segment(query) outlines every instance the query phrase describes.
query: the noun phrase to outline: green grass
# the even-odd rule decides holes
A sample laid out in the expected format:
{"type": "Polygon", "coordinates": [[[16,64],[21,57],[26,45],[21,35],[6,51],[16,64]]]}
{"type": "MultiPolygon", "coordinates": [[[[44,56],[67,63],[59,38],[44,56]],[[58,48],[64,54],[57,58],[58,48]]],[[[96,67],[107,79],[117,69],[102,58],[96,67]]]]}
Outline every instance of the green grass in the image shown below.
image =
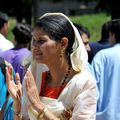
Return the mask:
{"type": "Polygon", "coordinates": [[[87,27],[90,32],[91,35],[90,40],[91,41],[95,41],[100,39],[101,32],[101,28],[103,24],[104,23],[109,20],[110,20],[110,16],[107,16],[107,15],[103,13],[98,13],[100,14],[96,14],[84,15],[78,16],[70,17],[71,21],[75,23],[79,23],[87,27]]]}
{"type": "MultiPolygon", "coordinates": [[[[109,20],[110,20],[110,16],[108,16],[104,13],[101,13],[97,14],[91,14],[87,15],[75,16],[69,16],[69,18],[73,21],[71,22],[78,23],[79,23],[87,27],[90,32],[91,35],[90,40],[91,41],[95,41],[100,39],[101,32],[101,28],[103,24],[104,23],[109,20]]],[[[10,28],[7,38],[13,42],[13,35],[11,30],[12,30],[16,23],[16,20],[11,18],[9,22],[10,24],[10,28]]]]}
{"type": "Polygon", "coordinates": [[[13,42],[14,44],[14,37],[12,31],[12,30],[16,24],[16,20],[12,18],[10,18],[9,23],[9,29],[7,37],[7,39],[13,42]]]}

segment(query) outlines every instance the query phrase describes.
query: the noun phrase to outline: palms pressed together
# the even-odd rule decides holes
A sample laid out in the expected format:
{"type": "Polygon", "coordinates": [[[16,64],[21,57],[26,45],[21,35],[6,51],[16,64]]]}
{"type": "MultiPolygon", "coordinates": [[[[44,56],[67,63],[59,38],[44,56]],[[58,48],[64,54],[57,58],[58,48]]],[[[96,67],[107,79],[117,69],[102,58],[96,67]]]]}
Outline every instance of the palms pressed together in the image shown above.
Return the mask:
{"type": "MultiPolygon", "coordinates": [[[[18,73],[16,73],[16,84],[13,77],[13,70],[11,65],[8,65],[6,69],[6,77],[7,87],[9,92],[13,99],[14,103],[19,103],[21,102],[22,90],[22,86],[20,82],[20,78],[18,73]]],[[[32,106],[35,108],[39,105],[42,107],[42,104],[39,98],[39,92],[38,92],[34,77],[33,76],[32,74],[28,69],[25,76],[25,80],[24,78],[26,85],[26,90],[28,98],[32,106]]]]}

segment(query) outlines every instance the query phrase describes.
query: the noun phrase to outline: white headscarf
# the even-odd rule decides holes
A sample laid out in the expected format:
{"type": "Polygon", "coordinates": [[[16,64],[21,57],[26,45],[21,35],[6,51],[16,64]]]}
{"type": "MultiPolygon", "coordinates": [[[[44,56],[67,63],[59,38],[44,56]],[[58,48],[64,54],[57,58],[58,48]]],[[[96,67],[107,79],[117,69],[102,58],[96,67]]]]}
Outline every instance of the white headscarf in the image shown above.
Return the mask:
{"type": "MultiPolygon", "coordinates": [[[[75,71],[79,72],[84,68],[87,66],[88,58],[87,52],[85,48],[80,35],[77,29],[70,20],[67,16],[62,13],[47,13],[45,14],[38,19],[42,19],[43,17],[50,16],[56,16],[56,15],[65,17],[70,23],[73,28],[75,35],[75,41],[72,47],[73,51],[70,56],[70,60],[71,60],[72,67],[75,71]]],[[[31,68],[29,69],[31,69],[35,79],[38,80],[39,80],[40,75],[39,74],[41,70],[41,69],[48,70],[47,66],[45,65],[44,64],[41,68],[40,66],[42,66],[38,64],[34,61],[36,60],[32,60],[31,68]]]]}
{"type": "Polygon", "coordinates": [[[56,16],[56,15],[65,17],[70,23],[73,28],[75,35],[75,41],[72,48],[73,48],[73,52],[71,53],[70,58],[72,66],[72,67],[75,71],[79,72],[85,67],[86,67],[88,59],[88,57],[87,52],[85,48],[80,35],[77,29],[73,24],[69,18],[65,15],[62,13],[47,13],[45,14],[39,18],[39,19],[43,18],[47,16],[56,16]]]}

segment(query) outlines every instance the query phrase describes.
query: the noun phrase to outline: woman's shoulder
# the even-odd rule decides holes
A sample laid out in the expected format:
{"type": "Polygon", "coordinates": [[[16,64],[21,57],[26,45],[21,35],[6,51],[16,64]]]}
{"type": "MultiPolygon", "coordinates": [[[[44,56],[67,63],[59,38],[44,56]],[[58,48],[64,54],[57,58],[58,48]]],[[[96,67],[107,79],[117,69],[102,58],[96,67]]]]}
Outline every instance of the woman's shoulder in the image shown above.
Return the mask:
{"type": "Polygon", "coordinates": [[[81,80],[84,81],[90,80],[93,81],[95,80],[91,73],[86,69],[83,69],[82,71],[74,75],[75,78],[80,80],[78,82],[81,80]]]}
{"type": "Polygon", "coordinates": [[[96,86],[96,82],[94,77],[92,75],[87,69],[83,69],[80,73],[78,73],[75,75],[74,76],[71,80],[71,83],[75,85],[77,89],[78,88],[79,88],[83,89],[81,88],[88,85],[92,85],[96,86]]]}

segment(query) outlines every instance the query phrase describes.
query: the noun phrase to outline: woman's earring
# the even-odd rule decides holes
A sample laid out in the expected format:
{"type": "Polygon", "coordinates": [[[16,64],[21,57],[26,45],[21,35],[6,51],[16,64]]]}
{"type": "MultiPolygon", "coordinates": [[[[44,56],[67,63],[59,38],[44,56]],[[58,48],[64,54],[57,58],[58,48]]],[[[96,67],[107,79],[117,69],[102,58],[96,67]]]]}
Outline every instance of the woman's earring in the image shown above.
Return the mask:
{"type": "Polygon", "coordinates": [[[64,57],[63,56],[62,52],[61,51],[60,58],[64,57]]]}
{"type": "Polygon", "coordinates": [[[60,58],[62,58],[62,54],[60,54],[60,58]]]}
{"type": "Polygon", "coordinates": [[[64,50],[62,49],[60,54],[60,58],[62,58],[64,53],[64,50]]]}

